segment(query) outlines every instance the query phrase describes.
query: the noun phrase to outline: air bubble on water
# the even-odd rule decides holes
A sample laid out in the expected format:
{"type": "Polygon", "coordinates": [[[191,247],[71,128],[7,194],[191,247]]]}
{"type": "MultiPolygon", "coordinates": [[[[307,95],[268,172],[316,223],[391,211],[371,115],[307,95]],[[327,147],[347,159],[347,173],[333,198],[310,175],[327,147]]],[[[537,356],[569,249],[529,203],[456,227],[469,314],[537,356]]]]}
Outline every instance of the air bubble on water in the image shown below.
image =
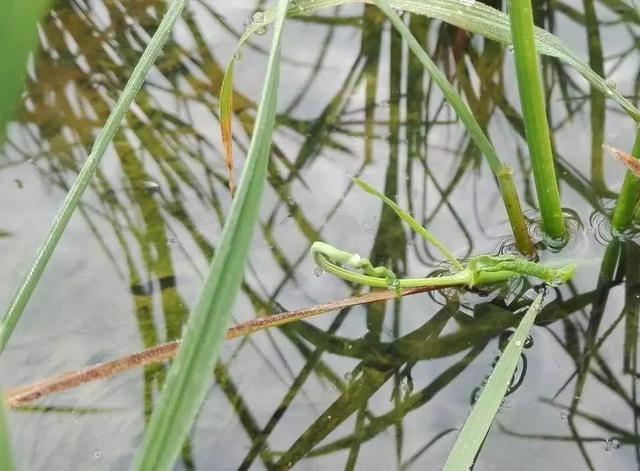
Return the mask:
{"type": "Polygon", "coordinates": [[[319,267],[316,267],[314,270],[314,275],[319,278],[320,278],[325,275],[325,270],[319,267]]]}
{"type": "Polygon", "coordinates": [[[611,438],[606,440],[605,441],[605,451],[609,451],[613,449],[619,449],[621,445],[620,441],[616,438],[611,438]]]}
{"type": "Polygon", "coordinates": [[[605,80],[606,91],[607,95],[613,95],[617,88],[617,84],[614,80],[610,79],[605,80]]]}
{"type": "Polygon", "coordinates": [[[532,348],[531,347],[535,344],[531,335],[530,335],[525,339],[523,347],[526,349],[532,348]]]}
{"type": "Polygon", "coordinates": [[[475,5],[476,1],[477,0],[459,0],[462,5],[470,7],[474,5],[475,5]]]}
{"type": "Polygon", "coordinates": [[[102,457],[102,451],[98,449],[96,450],[94,450],[93,455],[96,460],[100,460],[102,457]]]}
{"type": "Polygon", "coordinates": [[[143,183],[143,188],[149,192],[156,192],[160,190],[160,184],[157,182],[153,180],[145,180],[143,183]]]}

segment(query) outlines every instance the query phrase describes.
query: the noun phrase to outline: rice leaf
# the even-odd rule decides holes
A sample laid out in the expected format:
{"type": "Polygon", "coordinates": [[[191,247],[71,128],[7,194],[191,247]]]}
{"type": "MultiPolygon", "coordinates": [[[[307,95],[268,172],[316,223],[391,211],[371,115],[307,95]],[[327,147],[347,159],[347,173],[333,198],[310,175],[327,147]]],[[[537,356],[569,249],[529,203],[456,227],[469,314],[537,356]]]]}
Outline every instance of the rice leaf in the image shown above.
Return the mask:
{"type": "MultiPolygon", "coordinates": [[[[393,8],[441,20],[465,30],[505,44],[512,44],[509,17],[503,13],[479,1],[463,3],[458,0],[390,0],[389,3],[393,8]]],[[[547,31],[536,27],[534,33],[537,49],[540,54],[555,57],[571,66],[593,86],[615,101],[636,121],[640,121],[640,111],[616,89],[612,82],[606,80],[595,72],[582,60],[561,40],[547,31]]],[[[319,10],[352,3],[374,3],[376,0],[298,0],[289,9],[289,16],[307,15],[319,10]]],[[[263,23],[249,25],[241,37],[239,45],[246,41],[253,33],[275,19],[275,8],[264,11],[263,23]]]]}
{"type": "Polygon", "coordinates": [[[203,402],[212,380],[211,376],[230,318],[232,305],[242,280],[245,264],[266,178],[276,111],[280,56],[280,42],[288,0],[280,0],[278,4],[278,14],[261,97],[253,133],[243,174],[217,249],[198,299],[190,315],[180,348],[168,376],[166,386],[152,415],[141,447],[134,462],[134,469],[149,471],[172,469],[175,460],[203,402]]]}
{"type": "Polygon", "coordinates": [[[0,0],[0,56],[0,77],[2,77],[2,93],[0,93],[0,145],[3,144],[6,125],[12,117],[15,106],[22,91],[24,79],[26,75],[28,56],[37,48],[37,24],[42,15],[48,10],[49,0],[32,0],[25,2],[20,2],[13,0],[0,0]]]}
{"type": "Polygon", "coordinates": [[[448,457],[443,469],[445,471],[467,471],[471,468],[483,442],[497,413],[511,381],[519,360],[521,352],[529,332],[542,306],[543,293],[539,293],[531,305],[506,347],[488,380],[481,394],[466,421],[448,457]]]}
{"type": "Polygon", "coordinates": [[[436,237],[420,224],[410,215],[389,198],[362,180],[357,178],[353,178],[354,183],[368,193],[379,198],[395,212],[399,218],[406,222],[410,227],[414,231],[424,238],[427,242],[432,244],[457,270],[463,270],[464,268],[461,264],[455,257],[436,237]]]}
{"type": "MultiPolygon", "coordinates": [[[[13,466],[11,456],[10,438],[6,422],[4,401],[0,399],[0,470],[7,471],[13,470],[13,466]]],[[[1,393],[0,397],[4,397],[1,393]]]]}
{"type": "Polygon", "coordinates": [[[159,26],[139,60],[115,106],[95,142],[91,151],[80,172],[66,196],[62,206],[55,218],[44,241],[38,249],[31,266],[22,280],[0,325],[0,353],[2,353],[43,273],[46,266],[81,198],[95,173],[100,161],[144,81],[145,76],[159,55],[163,46],[169,38],[172,28],[188,0],[173,0],[159,26]]]}
{"type": "Polygon", "coordinates": [[[219,105],[220,109],[220,124],[224,159],[229,178],[229,189],[233,197],[235,191],[235,183],[233,173],[234,164],[232,150],[232,109],[233,87],[233,73],[235,61],[235,55],[230,62],[225,72],[221,88],[219,105]]]}

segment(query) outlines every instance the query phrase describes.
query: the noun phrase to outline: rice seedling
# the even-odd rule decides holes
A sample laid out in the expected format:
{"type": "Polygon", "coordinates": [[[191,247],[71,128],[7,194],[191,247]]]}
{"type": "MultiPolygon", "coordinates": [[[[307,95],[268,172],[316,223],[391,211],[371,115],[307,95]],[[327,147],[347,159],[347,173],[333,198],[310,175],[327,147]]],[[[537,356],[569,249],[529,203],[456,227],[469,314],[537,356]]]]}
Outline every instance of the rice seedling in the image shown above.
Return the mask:
{"type": "Polygon", "coordinates": [[[494,148],[469,109],[442,72],[438,68],[395,12],[391,8],[387,0],[375,0],[376,4],[390,20],[392,24],[398,31],[411,50],[418,58],[435,82],[440,88],[448,101],[480,150],[481,150],[499,183],[500,191],[516,242],[516,248],[523,254],[529,256],[533,255],[534,251],[533,243],[529,235],[517,191],[513,182],[511,169],[501,162],[494,148]]]}
{"type": "Polygon", "coordinates": [[[519,93],[528,144],[541,215],[543,229],[550,238],[555,240],[555,245],[561,245],[566,242],[567,234],[558,190],[549,132],[549,127],[545,107],[534,35],[532,9],[530,0],[510,0],[509,5],[509,13],[519,93]]]}
{"type": "MultiPolygon", "coordinates": [[[[178,291],[182,269],[173,259],[179,251],[173,246],[174,224],[185,234],[197,254],[208,261],[216,253],[213,267],[222,274],[220,259],[226,261],[225,267],[233,265],[235,281],[226,284],[209,272],[206,283],[209,290],[225,300],[216,303],[215,312],[209,317],[216,317],[200,335],[192,332],[203,321],[201,317],[187,328],[186,341],[203,343],[206,353],[192,353],[199,356],[198,367],[184,366],[185,352],[174,364],[169,379],[173,382],[178,374],[187,384],[193,376],[200,376],[192,383],[195,393],[184,395],[188,404],[182,405],[175,390],[163,393],[163,398],[172,395],[172,404],[156,403],[152,425],[160,439],[145,437],[145,450],[139,450],[136,465],[148,469],[154,466],[170,467],[178,454],[202,399],[203,389],[214,379],[216,383],[215,393],[232,405],[229,410],[232,421],[237,421],[239,432],[232,437],[242,451],[240,469],[247,469],[258,459],[265,468],[293,466],[302,459],[318,458],[341,452],[345,454],[347,467],[356,467],[368,449],[364,444],[376,437],[390,436],[396,451],[395,459],[398,468],[417,464],[453,430],[451,424],[429,436],[419,437],[418,449],[407,438],[404,422],[414,420],[420,408],[431,415],[430,400],[454,382],[505,329],[513,329],[519,318],[512,313],[528,303],[523,296],[528,287],[527,275],[552,283],[570,282],[540,313],[537,321],[551,324],[548,335],[556,335],[559,327],[565,331],[568,357],[581,364],[576,394],[580,393],[588,377],[594,377],[624,401],[632,403],[617,380],[603,364],[605,360],[597,349],[605,337],[597,338],[598,316],[603,316],[605,293],[621,281],[615,271],[617,256],[608,255],[602,284],[596,291],[584,291],[584,284],[569,279],[573,271],[571,266],[548,266],[515,256],[473,255],[486,252],[492,230],[476,234],[469,213],[455,197],[465,183],[483,181],[470,172],[480,160],[475,145],[481,148],[501,186],[507,212],[510,216],[508,201],[519,201],[511,176],[500,174],[504,168],[487,137],[487,127],[493,111],[491,101],[507,119],[509,135],[523,135],[523,120],[506,97],[498,73],[492,76],[487,63],[493,61],[501,69],[503,47],[483,48],[484,42],[475,40],[464,43],[464,34],[455,29],[447,30],[439,21],[427,21],[421,14],[443,19],[453,25],[466,25],[468,31],[474,31],[506,44],[510,43],[510,25],[507,16],[480,3],[436,0],[428,4],[395,0],[389,5],[407,11],[402,20],[387,8],[386,2],[376,1],[392,21],[397,34],[386,35],[382,14],[368,4],[364,21],[358,16],[339,18],[306,15],[321,9],[344,4],[340,2],[298,0],[290,3],[287,14],[309,24],[328,26],[328,37],[341,27],[367,31],[367,39],[347,75],[316,117],[302,119],[287,110],[276,118],[280,127],[301,140],[301,149],[293,159],[273,139],[274,161],[268,170],[261,166],[254,174],[253,182],[260,180],[256,174],[269,175],[269,190],[263,204],[267,216],[259,222],[255,206],[246,212],[242,224],[235,220],[236,207],[242,204],[244,178],[236,188],[233,178],[232,147],[245,153],[243,137],[231,136],[231,119],[237,119],[247,135],[259,135],[265,131],[263,114],[254,115],[258,105],[233,88],[233,72],[239,74],[238,56],[234,56],[224,77],[202,34],[200,21],[194,22],[192,17],[185,17],[182,25],[194,37],[194,50],[175,48],[158,70],[170,87],[150,80],[137,101],[147,120],[140,119],[138,110],[127,118],[129,129],[115,136],[114,147],[118,156],[126,192],[109,197],[118,186],[104,177],[98,168],[92,184],[101,199],[77,208],[116,269],[121,270],[125,288],[130,284],[131,298],[141,339],[141,346],[134,345],[132,350],[150,347],[135,354],[44,381],[31,389],[29,398],[14,396],[17,405],[97,379],[105,379],[125,369],[154,364],[155,368],[146,368],[143,377],[144,396],[142,400],[145,418],[151,417],[155,388],[165,383],[166,370],[157,364],[172,359],[181,344],[182,328],[189,314],[189,296],[178,291]],[[342,203],[357,185],[384,200],[371,252],[365,257],[343,251],[321,242],[312,245],[311,252],[322,270],[338,276],[337,289],[358,290],[361,285],[383,288],[365,295],[353,296],[327,304],[342,311],[323,328],[304,321],[312,308],[293,311],[240,324],[226,331],[225,338],[240,335],[246,337],[229,345],[230,357],[214,366],[217,351],[228,320],[234,289],[220,295],[220,290],[238,285],[257,314],[280,311],[279,303],[289,303],[284,294],[292,288],[305,295],[304,270],[308,270],[309,245],[312,241],[333,239],[324,232],[335,213],[344,210],[342,203]],[[328,204],[327,214],[318,222],[315,209],[311,211],[295,200],[295,194],[301,187],[315,191],[314,180],[305,169],[324,159],[316,159],[323,152],[339,152],[352,157],[360,157],[361,150],[351,145],[354,136],[364,137],[362,167],[351,173],[372,172],[372,167],[387,165],[384,169],[384,194],[361,182],[347,183],[343,192],[336,191],[335,204],[328,204]],[[253,223],[260,223],[261,235],[269,247],[267,258],[282,272],[280,278],[262,285],[266,276],[259,271],[263,266],[258,257],[247,264],[249,276],[242,282],[240,272],[244,269],[247,250],[239,250],[236,260],[228,254],[238,246],[227,243],[234,229],[225,229],[225,238],[221,244],[210,241],[211,226],[200,226],[199,215],[191,211],[190,200],[183,196],[183,192],[193,192],[199,201],[205,201],[221,227],[225,217],[223,206],[215,193],[224,193],[227,183],[236,200],[227,225],[245,228],[240,245],[245,243],[253,223]],[[291,376],[282,381],[289,388],[272,404],[252,403],[251,394],[235,375],[234,366],[245,360],[238,355],[246,354],[246,345],[254,345],[250,334],[266,327],[280,327],[274,331],[261,334],[280,357],[282,368],[291,376]],[[457,80],[461,90],[455,114],[461,116],[471,108],[475,123],[464,122],[467,129],[479,130],[470,141],[464,135],[457,147],[448,140],[438,151],[452,154],[451,174],[438,174],[442,164],[426,159],[426,150],[432,146],[429,133],[442,128],[447,118],[441,111],[444,107],[434,101],[441,98],[431,85],[436,83],[447,90],[447,82],[457,80]],[[180,104],[185,97],[209,109],[219,106],[223,157],[218,168],[214,159],[189,147],[188,140],[192,139],[200,145],[209,146],[207,136],[200,135],[191,116],[155,113],[153,107],[162,108],[149,90],[168,88],[180,104]],[[437,287],[454,284],[463,289],[516,279],[509,287],[518,287],[507,302],[501,295],[490,301],[482,299],[469,306],[454,297],[441,309],[415,313],[415,307],[408,308],[404,296],[437,287]],[[304,398],[310,384],[316,380],[329,385],[336,398],[323,410],[309,416],[301,430],[296,422],[283,417],[304,398]],[[387,46],[392,55],[389,85],[388,120],[381,119],[372,105],[380,84],[387,46]],[[420,361],[452,357],[445,369],[412,390],[411,369],[420,361]],[[351,331],[337,331],[348,316],[349,308],[366,301],[366,335],[350,337],[351,331]],[[407,263],[431,267],[442,259],[452,266],[444,277],[406,278],[407,263]],[[449,220],[447,228],[455,239],[456,257],[424,228],[442,224],[443,213],[449,220]],[[168,184],[152,196],[137,183],[148,180],[150,162],[158,166],[168,184]],[[187,78],[188,88],[176,86],[182,77],[173,67],[187,63],[199,72],[187,78]],[[418,315],[425,314],[425,320],[406,334],[407,326],[402,323],[409,310],[418,315]],[[327,358],[338,356],[357,364],[348,376],[327,358]],[[292,443],[284,443],[272,433],[285,425],[292,435],[292,443]],[[90,225],[94,218],[113,228],[115,239],[109,239],[99,227],[90,225]],[[402,140],[406,132],[409,141],[411,162],[404,168],[402,140]],[[579,321],[590,306],[594,306],[584,340],[581,336],[586,331],[579,321]],[[393,202],[406,193],[412,217],[393,202]],[[413,229],[409,239],[395,219],[399,215],[413,229]],[[400,68],[411,62],[411,75],[419,84],[409,83],[400,68]],[[201,167],[204,184],[193,177],[191,164],[196,162],[201,167]],[[290,225],[293,241],[282,239],[282,220],[290,225]],[[388,395],[390,389],[391,393],[388,410],[380,410],[378,397],[388,395]],[[476,83],[464,78],[463,62],[473,80],[480,80],[478,98],[474,97],[476,83]],[[574,336],[585,346],[580,359],[571,343],[574,336]],[[401,35],[418,56],[405,57],[401,35]],[[149,449],[162,447],[166,440],[172,440],[167,449],[144,456],[149,449]],[[359,110],[357,97],[362,91],[370,100],[359,110]],[[432,60],[427,54],[430,38],[437,38],[432,60]],[[389,156],[375,152],[388,141],[389,156]],[[187,155],[194,160],[186,164],[175,155],[187,155]],[[199,76],[211,77],[216,90],[210,91],[210,84],[199,76]],[[410,112],[413,124],[403,121],[405,112],[410,112]],[[440,60],[446,75],[434,67],[440,60]],[[422,246],[412,245],[417,233],[422,246]],[[176,433],[166,430],[178,422],[176,433]],[[411,37],[418,41],[418,47],[411,47],[411,37]],[[421,192],[428,195],[429,200],[420,201],[421,192]],[[503,179],[512,182],[510,187],[502,185],[503,179]],[[296,361],[288,363],[288,355],[293,355],[296,361]],[[435,34],[438,27],[442,27],[444,34],[435,34]],[[347,419],[355,417],[353,427],[347,419]],[[382,126],[389,128],[377,134],[382,126]],[[154,293],[156,284],[161,287],[154,293]]],[[[546,90],[561,90],[564,101],[558,108],[566,109],[567,115],[554,123],[554,133],[564,127],[585,103],[594,102],[593,92],[604,91],[603,97],[612,98],[635,120],[638,116],[636,108],[617,90],[607,90],[602,67],[598,68],[597,51],[589,54],[591,69],[554,36],[534,27],[533,34],[541,53],[558,58],[574,67],[590,82],[592,91],[591,100],[587,100],[581,87],[554,61],[552,71],[544,77],[546,90]]],[[[603,210],[602,196],[612,196],[597,189],[597,181],[603,178],[597,153],[593,151],[601,136],[592,130],[592,182],[588,181],[570,160],[556,153],[559,180],[573,190],[572,196],[593,210],[603,210]]],[[[625,359],[627,371],[635,371],[632,351],[638,339],[634,334],[634,292],[631,275],[627,273],[629,281],[625,317],[629,321],[625,334],[625,359]]],[[[637,435],[632,431],[617,429],[615,423],[603,424],[603,418],[583,411],[572,403],[571,415],[586,420],[627,444],[633,443],[637,435]]],[[[45,177],[57,188],[66,189],[66,182],[75,169],[69,164],[74,158],[64,152],[53,152],[54,170],[45,177]]],[[[257,41],[253,44],[247,40],[252,31],[261,30],[276,18],[276,10],[267,10],[260,21],[255,21],[238,41],[265,56],[270,53],[257,41]]],[[[526,203],[535,206],[530,189],[528,159],[522,158],[513,175],[525,183],[518,191],[526,203]]],[[[189,440],[181,450],[185,467],[192,466],[200,451],[189,440]]],[[[624,213],[628,224],[633,213],[636,190],[630,192],[624,213]]],[[[592,127],[601,127],[599,101],[593,114],[592,127]]],[[[289,109],[303,102],[308,92],[305,88],[290,104],[289,109]]],[[[478,429],[468,443],[483,441],[485,431],[478,429]]],[[[214,296],[203,291],[195,309],[204,310],[204,298],[214,296]]],[[[108,113],[111,103],[106,98],[99,108],[101,116],[108,113]]],[[[94,134],[83,129],[81,142],[90,143],[94,134]]],[[[322,69],[321,58],[310,68],[312,76],[322,69]]],[[[624,268],[629,272],[636,259],[629,255],[624,268]]],[[[572,20],[588,21],[566,8],[572,20]]],[[[53,132],[44,125],[40,128],[43,136],[51,136],[53,132]]],[[[580,444],[583,437],[577,433],[568,439],[580,444]]],[[[628,16],[634,13],[618,5],[615,9],[628,16]]],[[[57,406],[47,404],[47,413],[56,413],[57,406]]],[[[125,66],[117,70],[121,77],[129,72],[125,66]]],[[[67,140],[72,133],[60,132],[61,140],[67,140]]],[[[514,211],[523,228],[521,209],[514,211]]],[[[278,63],[272,47],[270,64],[278,63]]],[[[118,39],[131,33],[117,31],[118,39]]],[[[261,147],[262,155],[269,154],[264,143],[261,147]]],[[[269,364],[278,375],[280,366],[269,364]]],[[[624,253],[632,252],[633,244],[629,244],[624,253]]],[[[233,34],[233,25],[224,29],[233,34]]],[[[211,7],[203,2],[198,7],[211,7]]],[[[621,321],[616,319],[611,330],[621,321]]],[[[496,184],[490,176],[489,185],[496,184]]],[[[110,83],[110,91],[117,89],[110,83]]],[[[492,197],[482,194],[488,201],[492,197]]],[[[85,359],[79,358],[82,366],[85,359]]]]}

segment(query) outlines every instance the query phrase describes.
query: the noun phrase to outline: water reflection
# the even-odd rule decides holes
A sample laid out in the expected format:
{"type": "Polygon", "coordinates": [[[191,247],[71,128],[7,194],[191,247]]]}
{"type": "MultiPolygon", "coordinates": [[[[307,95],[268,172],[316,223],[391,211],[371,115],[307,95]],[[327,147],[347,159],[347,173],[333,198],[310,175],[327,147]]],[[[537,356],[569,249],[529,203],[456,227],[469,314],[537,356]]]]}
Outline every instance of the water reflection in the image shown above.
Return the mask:
{"type": "MultiPolygon", "coordinates": [[[[361,176],[395,199],[463,257],[492,251],[503,243],[508,227],[493,177],[436,88],[373,6],[340,8],[337,16],[305,16],[288,22],[283,72],[282,101],[259,228],[235,313],[236,321],[347,297],[355,288],[315,270],[307,254],[310,243],[321,238],[364,253],[376,264],[388,264],[398,274],[433,272],[441,262],[431,249],[404,229],[390,210],[355,189],[348,175],[361,176]]],[[[2,383],[14,386],[179,338],[230,203],[217,123],[217,108],[223,71],[246,18],[259,6],[249,2],[221,6],[192,1],[170,44],[145,84],[86,196],[67,247],[58,251],[45,285],[33,301],[2,365],[2,383]],[[70,299],[52,297],[63,290],[70,299]]],[[[188,469],[310,466],[438,469],[469,409],[469,398],[490,371],[504,333],[516,325],[531,285],[523,281],[493,293],[440,293],[435,301],[425,295],[356,307],[230,342],[214,372],[215,386],[183,451],[181,466],[188,469]]],[[[634,239],[593,238],[586,227],[570,254],[584,261],[575,281],[550,293],[519,375],[478,461],[478,467],[506,463],[540,449],[525,469],[599,467],[615,452],[621,467],[640,463],[636,392],[639,295],[639,247],[634,239]]],[[[41,51],[31,70],[24,106],[10,132],[2,175],[16,184],[3,189],[9,202],[19,193],[34,208],[57,202],[68,188],[166,4],[147,0],[130,3],[77,1],[58,6],[41,26],[41,51]],[[46,182],[46,191],[34,191],[35,182],[46,182]]],[[[26,469],[126,468],[167,373],[164,364],[45,400],[44,405],[12,414],[19,466],[26,469]],[[33,451],[35,442],[51,442],[53,449],[33,451]]],[[[623,171],[601,157],[605,137],[624,150],[629,120],[605,108],[604,97],[574,80],[571,71],[549,58],[544,65],[563,199],[581,221],[605,220],[623,171]],[[589,119],[591,140],[583,138],[585,120],[589,119]]],[[[405,20],[457,86],[515,174],[535,228],[536,213],[520,115],[511,85],[511,59],[503,47],[434,21],[407,14],[405,20]]],[[[635,9],[603,3],[617,19],[600,19],[587,7],[582,17],[570,5],[559,2],[538,12],[539,23],[553,31],[558,23],[585,40],[572,46],[585,50],[594,69],[627,70],[637,56],[632,37],[620,20],[639,22],[635,9]],[[631,47],[609,60],[621,47],[593,41],[594,29],[631,47]]],[[[253,125],[266,43],[258,37],[237,64],[234,98],[234,144],[240,168],[253,125]]],[[[14,224],[24,210],[8,208],[0,242],[7,251],[28,254],[50,221],[45,210],[35,225],[14,224]]],[[[8,294],[30,258],[26,254],[0,273],[8,294]]],[[[638,94],[621,80],[617,89],[638,94]]],[[[541,259],[558,256],[541,250],[541,259]]]]}

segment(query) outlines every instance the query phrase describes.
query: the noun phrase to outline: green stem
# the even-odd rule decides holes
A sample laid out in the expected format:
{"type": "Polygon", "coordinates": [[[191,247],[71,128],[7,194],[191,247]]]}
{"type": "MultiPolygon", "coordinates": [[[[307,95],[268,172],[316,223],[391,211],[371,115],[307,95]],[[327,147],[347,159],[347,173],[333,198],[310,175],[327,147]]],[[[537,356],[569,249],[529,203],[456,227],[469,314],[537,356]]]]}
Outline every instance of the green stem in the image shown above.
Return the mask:
{"type": "Polygon", "coordinates": [[[537,53],[535,44],[531,0],[509,0],[509,12],[514,50],[517,79],[527,140],[532,162],[533,173],[541,215],[543,232],[557,242],[566,241],[567,235],[559,195],[544,100],[537,53]]]}
{"type": "Polygon", "coordinates": [[[532,255],[534,251],[534,246],[528,233],[526,221],[522,212],[518,195],[509,170],[500,160],[495,149],[468,107],[450,83],[442,71],[438,68],[401,19],[390,7],[388,0],[375,0],[376,4],[388,18],[434,81],[442,91],[445,97],[464,125],[475,143],[485,157],[490,167],[498,179],[500,191],[516,242],[517,250],[526,255],[532,255]]]}
{"type": "Polygon", "coordinates": [[[11,457],[11,453],[10,438],[5,415],[5,407],[3,398],[4,396],[0,393],[0,469],[3,470],[10,471],[14,469],[11,457]]]}
{"type": "Polygon", "coordinates": [[[343,251],[323,242],[315,242],[311,247],[311,252],[317,265],[322,269],[346,281],[376,288],[388,288],[398,291],[407,288],[425,288],[430,287],[490,285],[505,282],[518,275],[533,276],[554,285],[568,281],[573,275],[575,271],[575,264],[569,264],[558,267],[550,267],[513,256],[495,256],[483,255],[471,258],[466,267],[456,271],[450,275],[422,278],[406,278],[398,279],[393,272],[384,267],[373,267],[369,260],[359,255],[343,251]],[[362,270],[363,273],[355,272],[344,267],[339,264],[362,270]]]}
{"type": "MultiPolygon", "coordinates": [[[[612,218],[612,226],[618,233],[623,232],[629,228],[633,220],[634,214],[634,210],[638,203],[638,197],[640,193],[640,179],[631,172],[627,170],[623,183],[615,208],[612,218]]],[[[640,127],[638,127],[633,148],[631,153],[635,158],[640,158],[640,127]]]]}
{"type": "Polygon", "coordinates": [[[514,182],[513,183],[512,170],[504,164],[501,169],[496,175],[500,189],[501,194],[514,236],[517,250],[524,255],[530,256],[534,254],[535,248],[528,231],[528,226],[523,214],[520,202],[514,182]]]}

